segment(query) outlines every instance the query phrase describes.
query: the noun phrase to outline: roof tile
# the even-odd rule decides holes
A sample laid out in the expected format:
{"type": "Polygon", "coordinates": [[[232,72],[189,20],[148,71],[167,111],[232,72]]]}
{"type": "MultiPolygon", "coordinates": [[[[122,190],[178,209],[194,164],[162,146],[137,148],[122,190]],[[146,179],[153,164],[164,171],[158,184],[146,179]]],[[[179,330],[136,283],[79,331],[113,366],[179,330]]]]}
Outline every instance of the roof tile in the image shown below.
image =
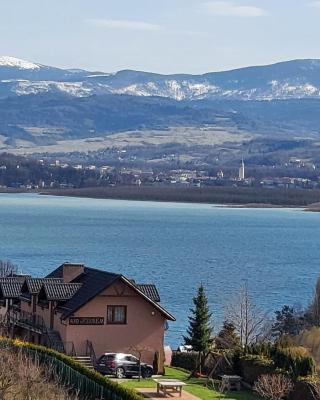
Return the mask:
{"type": "Polygon", "coordinates": [[[64,301],[71,299],[80,288],[81,288],[82,284],[80,283],[68,283],[52,282],[48,282],[50,283],[44,283],[43,288],[43,289],[46,295],[47,300],[51,300],[64,301]]]}
{"type": "Polygon", "coordinates": [[[63,280],[60,278],[49,278],[45,277],[47,278],[28,278],[27,277],[26,282],[28,289],[31,294],[38,294],[42,286],[46,283],[63,283],[63,280]]]}
{"type": "Polygon", "coordinates": [[[135,284],[136,287],[147,296],[151,299],[156,302],[160,302],[160,297],[157,289],[155,285],[153,284],[135,284]]]}
{"type": "Polygon", "coordinates": [[[11,279],[6,281],[2,280],[0,282],[0,289],[4,298],[19,298],[21,291],[22,283],[17,280],[11,279]]]}

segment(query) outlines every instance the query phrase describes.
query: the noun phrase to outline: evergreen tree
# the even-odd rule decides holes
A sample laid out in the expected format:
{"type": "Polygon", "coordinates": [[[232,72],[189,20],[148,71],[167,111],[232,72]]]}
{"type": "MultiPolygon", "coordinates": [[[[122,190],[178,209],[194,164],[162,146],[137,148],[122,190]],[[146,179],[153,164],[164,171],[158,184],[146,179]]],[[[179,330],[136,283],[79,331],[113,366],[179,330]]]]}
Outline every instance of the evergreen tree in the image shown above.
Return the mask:
{"type": "Polygon", "coordinates": [[[223,349],[232,349],[238,346],[240,346],[240,340],[236,333],[236,329],[233,323],[226,320],[223,324],[223,327],[215,338],[216,348],[223,349]]]}
{"type": "Polygon", "coordinates": [[[197,295],[193,298],[194,308],[190,309],[191,314],[189,317],[189,327],[187,331],[188,336],[184,336],[184,340],[186,345],[192,345],[194,351],[198,352],[199,356],[199,370],[201,374],[201,370],[203,355],[209,351],[212,343],[212,327],[210,323],[211,315],[213,315],[209,312],[208,302],[203,285],[201,284],[198,290],[197,295]]]}
{"type": "Polygon", "coordinates": [[[304,316],[292,307],[286,305],[279,311],[275,311],[276,319],[272,327],[272,332],[275,337],[279,338],[285,335],[298,335],[301,331],[303,329],[305,321],[304,320],[304,316]]]}

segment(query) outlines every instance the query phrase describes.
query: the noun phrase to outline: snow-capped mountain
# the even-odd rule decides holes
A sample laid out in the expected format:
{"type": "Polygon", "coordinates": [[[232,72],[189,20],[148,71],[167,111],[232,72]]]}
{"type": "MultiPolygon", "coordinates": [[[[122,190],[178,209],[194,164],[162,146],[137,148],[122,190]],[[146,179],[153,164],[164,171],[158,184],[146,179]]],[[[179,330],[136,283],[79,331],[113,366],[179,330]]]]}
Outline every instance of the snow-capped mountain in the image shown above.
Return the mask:
{"type": "MultiPolygon", "coordinates": [[[[0,83],[10,81],[17,82],[24,80],[32,82],[53,80],[54,81],[66,81],[88,75],[87,71],[79,70],[66,70],[24,60],[8,56],[0,56],[0,83]]],[[[13,89],[12,93],[14,93],[13,89]]]]}
{"type": "Polygon", "coordinates": [[[17,68],[21,70],[32,70],[41,68],[41,64],[36,64],[31,62],[8,56],[4,56],[0,57],[0,66],[11,67],[17,68]]]}
{"type": "MultiPolygon", "coordinates": [[[[233,140],[239,133],[270,140],[273,146],[274,139],[307,138],[304,145],[307,149],[310,138],[318,140],[320,133],[320,60],[297,60],[266,66],[244,68],[230,71],[209,73],[201,75],[176,74],[166,75],[128,70],[111,73],[57,68],[9,57],[0,57],[0,151],[31,146],[50,146],[66,140],[91,140],[95,147],[102,137],[121,132],[137,132],[157,136],[154,143],[158,143],[158,131],[171,132],[184,132],[190,128],[208,135],[207,130],[212,128],[212,143],[216,143],[216,132],[227,132],[227,140],[233,140]]],[[[259,142],[256,148],[264,154],[265,144],[259,142]]],[[[290,148],[292,142],[278,145],[290,148]]],[[[203,155],[207,157],[208,150],[205,144],[203,155]]],[[[172,143],[176,143],[175,133],[172,138],[172,143]]]]}
{"type": "Polygon", "coordinates": [[[177,100],[265,100],[311,98],[320,98],[320,60],[295,60],[266,66],[250,67],[222,72],[213,72],[200,75],[177,74],[171,75],[164,75],[139,71],[125,70],[112,74],[100,72],[91,72],[83,70],[67,70],[30,62],[11,57],[0,57],[0,98],[11,96],[44,93],[64,93],[76,97],[84,97],[92,95],[115,94],[125,94],[135,96],[157,96],[171,98],[177,100]]]}

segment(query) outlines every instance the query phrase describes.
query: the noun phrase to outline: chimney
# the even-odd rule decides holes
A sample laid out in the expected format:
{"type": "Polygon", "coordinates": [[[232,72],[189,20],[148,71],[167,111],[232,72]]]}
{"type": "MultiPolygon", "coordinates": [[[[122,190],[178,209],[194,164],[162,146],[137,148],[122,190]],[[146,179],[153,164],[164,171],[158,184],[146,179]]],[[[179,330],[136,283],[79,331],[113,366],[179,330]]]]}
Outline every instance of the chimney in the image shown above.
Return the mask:
{"type": "Polygon", "coordinates": [[[62,265],[63,269],[63,280],[65,283],[69,283],[70,282],[83,273],[84,273],[84,264],[79,264],[66,262],[62,265]]]}

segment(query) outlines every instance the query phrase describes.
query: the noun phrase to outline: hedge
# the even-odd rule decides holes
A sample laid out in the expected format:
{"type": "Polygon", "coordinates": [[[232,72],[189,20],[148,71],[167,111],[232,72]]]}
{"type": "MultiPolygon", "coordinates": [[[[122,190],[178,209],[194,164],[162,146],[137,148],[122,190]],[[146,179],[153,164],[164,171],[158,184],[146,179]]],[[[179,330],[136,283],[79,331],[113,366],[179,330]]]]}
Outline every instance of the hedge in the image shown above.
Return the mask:
{"type": "Polygon", "coordinates": [[[198,353],[192,352],[180,353],[182,352],[173,352],[172,356],[171,365],[171,366],[181,368],[188,371],[194,371],[197,365],[198,355],[198,353]]]}
{"type": "Polygon", "coordinates": [[[234,372],[238,375],[242,376],[244,382],[248,383],[252,385],[258,380],[261,375],[267,375],[275,373],[275,367],[273,361],[269,359],[264,358],[258,355],[248,355],[246,356],[234,357],[234,372]]]}
{"type": "Polygon", "coordinates": [[[59,381],[69,388],[80,392],[82,398],[95,399],[99,396],[99,398],[107,400],[141,400],[142,398],[136,391],[124,387],[114,382],[97,372],[86,367],[71,357],[52,349],[42,346],[19,340],[14,340],[6,338],[0,338],[0,347],[5,348],[18,349],[37,360],[41,363],[51,367],[59,377],[59,381]]]}

